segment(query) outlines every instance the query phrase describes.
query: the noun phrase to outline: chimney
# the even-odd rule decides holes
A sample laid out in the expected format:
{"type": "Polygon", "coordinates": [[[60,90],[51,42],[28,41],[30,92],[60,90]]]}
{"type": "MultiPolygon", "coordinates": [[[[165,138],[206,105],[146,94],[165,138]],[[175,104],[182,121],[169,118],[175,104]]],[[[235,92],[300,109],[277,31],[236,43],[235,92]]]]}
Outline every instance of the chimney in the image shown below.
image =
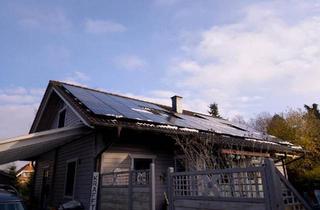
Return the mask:
{"type": "Polygon", "coordinates": [[[176,96],[171,97],[172,103],[172,110],[173,112],[181,114],[183,110],[182,109],[182,97],[180,96],[174,95],[176,96]]]}

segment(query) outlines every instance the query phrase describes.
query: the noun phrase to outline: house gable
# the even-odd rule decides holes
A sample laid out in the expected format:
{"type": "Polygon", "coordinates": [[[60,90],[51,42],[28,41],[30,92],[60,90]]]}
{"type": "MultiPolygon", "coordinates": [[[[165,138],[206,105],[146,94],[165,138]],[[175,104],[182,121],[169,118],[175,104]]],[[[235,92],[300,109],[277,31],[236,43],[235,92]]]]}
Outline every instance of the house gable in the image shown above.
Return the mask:
{"type": "Polygon", "coordinates": [[[58,128],[59,126],[59,118],[61,117],[60,112],[64,111],[63,127],[78,126],[76,125],[84,124],[83,121],[70,105],[66,103],[66,102],[58,93],[50,83],[48,87],[41,103],[38,111],[31,128],[30,133],[38,132],[58,128]]]}

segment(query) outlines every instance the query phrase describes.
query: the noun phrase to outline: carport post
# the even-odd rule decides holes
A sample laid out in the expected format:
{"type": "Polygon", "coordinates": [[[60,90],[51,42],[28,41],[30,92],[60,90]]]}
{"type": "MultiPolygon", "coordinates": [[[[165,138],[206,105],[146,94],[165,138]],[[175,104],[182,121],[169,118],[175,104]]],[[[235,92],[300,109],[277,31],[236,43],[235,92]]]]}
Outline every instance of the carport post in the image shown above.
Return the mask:
{"type": "Polygon", "coordinates": [[[152,163],[150,165],[150,188],[151,196],[151,200],[150,205],[151,203],[151,208],[149,209],[154,210],[155,210],[156,204],[156,198],[155,193],[156,195],[155,188],[155,165],[156,164],[152,163]]]}
{"type": "Polygon", "coordinates": [[[173,167],[169,167],[167,171],[167,183],[168,187],[167,185],[168,201],[168,210],[172,210],[174,209],[173,196],[173,190],[172,175],[173,171],[174,173],[174,169],[173,167]]]}

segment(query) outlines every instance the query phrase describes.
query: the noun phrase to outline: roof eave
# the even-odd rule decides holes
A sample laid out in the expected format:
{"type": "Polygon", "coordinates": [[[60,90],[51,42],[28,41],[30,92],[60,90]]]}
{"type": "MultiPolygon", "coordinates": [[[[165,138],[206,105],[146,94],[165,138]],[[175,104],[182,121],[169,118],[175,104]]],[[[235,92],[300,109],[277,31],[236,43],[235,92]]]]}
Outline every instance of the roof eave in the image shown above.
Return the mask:
{"type": "Polygon", "coordinates": [[[129,129],[140,130],[145,131],[158,132],[163,133],[169,135],[198,135],[199,137],[212,138],[216,140],[220,144],[228,144],[237,145],[242,144],[247,147],[251,147],[268,150],[285,153],[297,153],[302,154],[306,152],[304,150],[291,148],[283,145],[278,144],[276,145],[269,142],[252,142],[243,137],[234,136],[226,134],[222,134],[211,132],[206,132],[202,131],[194,132],[185,130],[177,129],[172,129],[164,128],[153,126],[149,126],[137,125],[133,123],[117,122],[111,123],[103,123],[95,122],[95,126],[97,129],[101,128],[110,127],[117,128],[119,127],[129,129]]]}

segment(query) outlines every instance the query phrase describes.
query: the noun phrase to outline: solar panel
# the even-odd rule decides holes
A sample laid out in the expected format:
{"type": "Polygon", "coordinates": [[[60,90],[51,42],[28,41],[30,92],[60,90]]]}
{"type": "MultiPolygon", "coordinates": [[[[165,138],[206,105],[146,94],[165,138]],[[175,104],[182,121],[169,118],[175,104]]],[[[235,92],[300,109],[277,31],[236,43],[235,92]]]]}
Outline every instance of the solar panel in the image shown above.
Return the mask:
{"type": "Polygon", "coordinates": [[[103,114],[116,115],[120,115],[120,113],[113,109],[108,105],[104,103],[93,95],[91,93],[92,91],[76,87],[70,85],[66,85],[64,84],[63,86],[82,103],[87,107],[93,112],[96,114],[103,114]]]}
{"type": "Polygon", "coordinates": [[[168,123],[165,116],[161,114],[156,114],[152,112],[153,110],[157,111],[164,113],[164,109],[159,106],[152,104],[131,99],[123,97],[118,96],[110,95],[111,98],[116,101],[127,107],[129,112],[134,112],[140,115],[140,118],[147,121],[150,121],[158,123],[168,123]]]}
{"type": "MultiPolygon", "coordinates": [[[[131,110],[130,107],[127,106],[122,103],[118,102],[120,101],[115,100],[115,98],[110,95],[105,94],[100,92],[92,92],[93,95],[103,102],[103,103],[108,105],[113,109],[120,113],[124,118],[133,119],[138,119],[147,120],[144,116],[136,112],[131,110]]],[[[104,112],[103,114],[105,114],[104,112]]]]}
{"type": "Polygon", "coordinates": [[[254,131],[254,130],[241,125],[236,124],[223,119],[215,118],[199,114],[194,116],[183,114],[172,114],[162,107],[155,104],[129,98],[106,93],[74,86],[65,84],[63,85],[69,92],[94,113],[98,115],[102,115],[126,118],[132,120],[153,122],[154,123],[167,125],[193,129],[210,131],[225,134],[244,137],[251,137],[263,139],[263,134],[254,131]]]}
{"type": "Polygon", "coordinates": [[[169,124],[171,125],[173,124],[167,121],[168,116],[164,114],[155,114],[147,110],[157,110],[163,113],[165,113],[164,109],[157,105],[141,101],[126,98],[92,90],[86,89],[64,84],[63,86],[93,112],[99,115],[115,115],[130,119],[145,121],[149,121],[157,123],[169,124]]]}

